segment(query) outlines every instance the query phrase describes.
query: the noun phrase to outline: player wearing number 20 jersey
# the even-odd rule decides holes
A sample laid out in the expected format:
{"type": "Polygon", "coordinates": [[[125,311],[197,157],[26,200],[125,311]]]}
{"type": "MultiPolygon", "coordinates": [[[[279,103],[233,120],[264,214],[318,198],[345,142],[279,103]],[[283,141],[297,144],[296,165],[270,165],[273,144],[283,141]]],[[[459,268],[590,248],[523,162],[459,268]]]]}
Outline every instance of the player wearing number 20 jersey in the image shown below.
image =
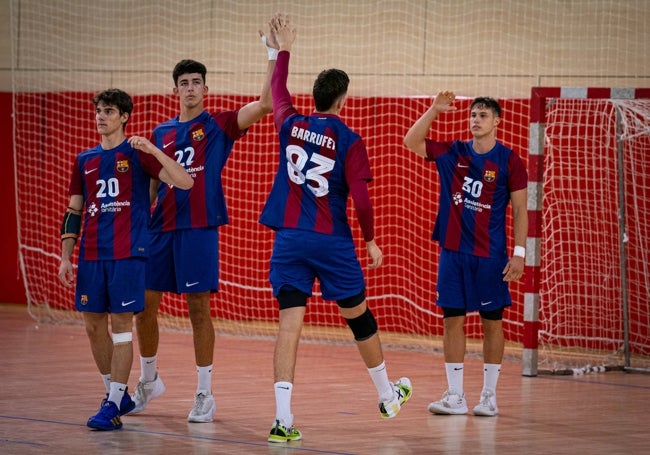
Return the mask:
{"type": "Polygon", "coordinates": [[[75,162],[69,190],[71,195],[82,194],[86,203],[83,232],[79,254],[79,259],[88,261],[99,260],[115,260],[133,257],[147,257],[149,253],[149,234],[147,228],[149,212],[149,186],[150,178],[157,178],[162,166],[153,156],[137,151],[125,139],[118,147],[105,151],[100,144],[78,155],[75,162]]]}

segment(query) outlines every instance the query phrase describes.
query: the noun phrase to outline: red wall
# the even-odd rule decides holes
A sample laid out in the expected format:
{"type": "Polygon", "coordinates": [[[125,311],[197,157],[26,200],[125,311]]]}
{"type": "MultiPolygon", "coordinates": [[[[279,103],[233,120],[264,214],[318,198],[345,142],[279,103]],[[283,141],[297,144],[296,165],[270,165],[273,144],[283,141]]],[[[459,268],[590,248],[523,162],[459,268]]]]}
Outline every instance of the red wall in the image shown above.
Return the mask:
{"type": "Polygon", "coordinates": [[[8,92],[0,92],[0,148],[2,156],[2,164],[0,168],[0,194],[6,194],[9,203],[4,205],[2,216],[4,222],[0,223],[0,237],[2,252],[0,256],[0,303],[26,303],[25,291],[19,270],[18,261],[17,245],[16,206],[14,176],[12,113],[12,94],[8,92]]]}

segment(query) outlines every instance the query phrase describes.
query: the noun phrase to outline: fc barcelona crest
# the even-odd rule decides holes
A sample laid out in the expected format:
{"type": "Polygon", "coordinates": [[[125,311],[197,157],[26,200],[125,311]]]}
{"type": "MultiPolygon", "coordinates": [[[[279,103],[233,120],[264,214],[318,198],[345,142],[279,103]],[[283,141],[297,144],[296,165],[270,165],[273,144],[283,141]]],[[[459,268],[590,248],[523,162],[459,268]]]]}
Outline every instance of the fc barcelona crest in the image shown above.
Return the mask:
{"type": "Polygon", "coordinates": [[[200,141],[204,139],[205,135],[203,128],[200,128],[191,132],[191,136],[193,141],[200,141]]]}
{"type": "Polygon", "coordinates": [[[485,170],[483,178],[485,181],[490,183],[495,181],[496,177],[496,171],[494,170],[485,170]]]}
{"type": "Polygon", "coordinates": [[[125,159],[126,160],[117,160],[116,165],[116,170],[120,172],[127,172],[129,169],[129,161],[125,159]]]}

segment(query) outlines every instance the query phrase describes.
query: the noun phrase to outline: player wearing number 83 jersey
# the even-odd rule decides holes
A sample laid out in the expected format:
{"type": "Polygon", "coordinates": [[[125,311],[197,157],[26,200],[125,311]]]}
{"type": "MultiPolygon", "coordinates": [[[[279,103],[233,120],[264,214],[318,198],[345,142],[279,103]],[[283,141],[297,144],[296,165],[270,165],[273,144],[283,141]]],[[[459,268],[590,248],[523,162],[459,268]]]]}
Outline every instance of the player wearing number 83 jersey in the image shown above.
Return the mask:
{"type": "MultiPolygon", "coordinates": [[[[351,184],[356,181],[368,181],[372,179],[367,152],[361,137],[347,127],[337,115],[317,112],[310,115],[300,115],[291,104],[289,93],[285,89],[278,97],[280,116],[275,117],[276,126],[279,130],[280,152],[279,168],[271,191],[260,218],[262,224],[275,229],[292,228],[333,235],[351,237],[351,231],[348,221],[346,210],[351,184]]],[[[364,232],[365,241],[371,240],[372,236],[364,232]]],[[[278,91],[274,88],[274,102],[278,91]]],[[[365,220],[361,218],[362,227],[365,220]]]]}

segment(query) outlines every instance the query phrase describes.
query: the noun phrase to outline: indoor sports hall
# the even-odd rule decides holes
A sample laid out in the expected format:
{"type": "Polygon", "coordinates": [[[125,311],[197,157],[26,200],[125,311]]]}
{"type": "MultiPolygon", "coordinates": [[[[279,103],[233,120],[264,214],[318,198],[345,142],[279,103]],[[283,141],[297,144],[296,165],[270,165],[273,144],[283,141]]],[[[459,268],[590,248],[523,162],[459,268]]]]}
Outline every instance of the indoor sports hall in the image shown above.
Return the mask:
{"type": "MultiPolygon", "coordinates": [[[[573,454],[646,453],[650,440],[644,423],[650,398],[650,256],[650,6],[646,0],[557,0],[488,2],[480,0],[278,1],[156,0],[89,2],[82,0],[0,0],[0,144],[5,158],[0,170],[0,187],[9,200],[1,222],[0,307],[0,454],[116,453],[161,454],[573,454]],[[380,419],[375,391],[349,331],[333,302],[323,301],[317,284],[308,306],[298,357],[292,408],[304,439],[280,444],[266,442],[274,412],[273,355],[279,313],[268,279],[273,232],[257,222],[277,169],[277,134],[270,114],[251,127],[235,145],[222,175],[230,223],[220,228],[220,291],[210,298],[216,336],[213,381],[217,410],[212,423],[188,423],[187,416],[195,386],[191,327],[184,297],[166,293],[160,309],[159,369],[168,389],[141,413],[123,416],[121,431],[91,431],[85,424],[104,393],[80,314],[74,308],[74,288],[64,288],[57,277],[61,251],[60,231],[74,156],[98,142],[91,97],[99,91],[116,86],[133,96],[134,108],[126,134],[148,136],[157,124],[178,114],[171,69],[180,59],[195,59],[207,65],[208,111],[233,110],[259,97],[268,61],[258,31],[268,32],[268,19],[277,11],[289,14],[298,34],[292,50],[288,86],[299,112],[313,111],[312,82],[321,69],[342,68],[350,77],[348,99],[340,117],[365,139],[373,175],[370,192],[375,211],[375,234],[384,254],[383,266],[369,271],[362,234],[351,206],[349,216],[367,284],[368,304],[377,318],[390,379],[409,376],[414,394],[395,419],[380,419]],[[506,348],[498,385],[499,413],[493,417],[430,414],[426,406],[447,388],[442,344],[443,318],[435,304],[439,246],[431,238],[440,192],[435,166],[412,154],[403,144],[404,135],[442,89],[455,92],[457,110],[440,118],[430,136],[438,140],[469,139],[468,114],[473,97],[494,96],[504,109],[496,138],[520,154],[528,170],[528,232],[523,279],[510,285],[513,304],[504,314],[506,348]]],[[[483,386],[482,333],[478,315],[468,315],[464,389],[469,404],[474,405],[483,386]]],[[[128,386],[133,390],[140,374],[137,341],[128,386]]]]}

